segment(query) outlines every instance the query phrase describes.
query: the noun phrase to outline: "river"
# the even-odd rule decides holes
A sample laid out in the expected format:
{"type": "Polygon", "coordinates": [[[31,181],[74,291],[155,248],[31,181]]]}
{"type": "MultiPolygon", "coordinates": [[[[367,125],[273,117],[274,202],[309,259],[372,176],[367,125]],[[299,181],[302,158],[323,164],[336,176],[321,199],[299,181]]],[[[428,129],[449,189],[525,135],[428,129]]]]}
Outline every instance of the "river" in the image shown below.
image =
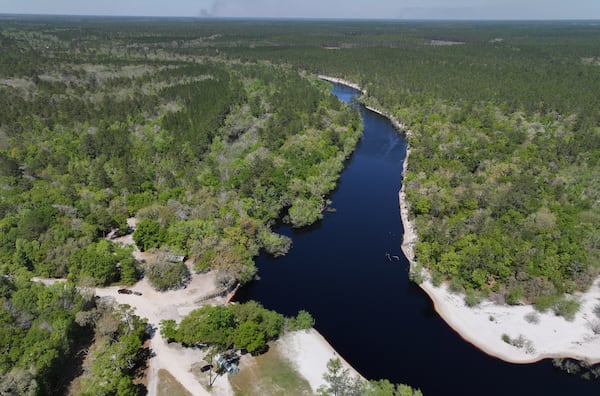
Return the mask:
{"type": "MultiPolygon", "coordinates": [[[[347,361],[368,379],[385,378],[397,383],[404,383],[420,388],[426,396],[455,394],[468,395],[599,395],[599,384],[568,375],[554,368],[549,360],[527,365],[509,364],[488,356],[460,338],[435,312],[427,295],[408,279],[408,262],[400,248],[403,232],[398,203],[398,193],[402,180],[402,165],[406,152],[406,142],[386,118],[359,106],[364,126],[363,135],[341,176],[338,186],[331,196],[333,212],[326,212],[322,221],[306,229],[294,230],[284,225],[276,231],[293,238],[293,246],[287,256],[275,259],[263,253],[257,260],[260,279],[242,288],[236,297],[238,301],[256,300],[266,307],[288,315],[295,315],[300,308],[311,312],[316,321],[315,327],[347,361]]],[[[334,83],[332,93],[347,103],[358,93],[354,90],[334,83]]]]}

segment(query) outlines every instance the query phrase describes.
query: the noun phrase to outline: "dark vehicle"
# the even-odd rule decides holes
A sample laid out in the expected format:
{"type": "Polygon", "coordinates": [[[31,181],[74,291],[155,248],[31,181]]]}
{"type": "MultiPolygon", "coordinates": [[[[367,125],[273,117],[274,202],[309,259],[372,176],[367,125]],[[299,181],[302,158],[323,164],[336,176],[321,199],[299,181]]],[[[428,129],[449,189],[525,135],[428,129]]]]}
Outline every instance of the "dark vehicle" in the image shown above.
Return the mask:
{"type": "Polygon", "coordinates": [[[205,372],[211,369],[212,367],[213,369],[213,365],[212,364],[208,364],[204,366],[200,369],[201,372],[205,372]]]}
{"type": "Polygon", "coordinates": [[[142,294],[141,292],[137,291],[133,291],[133,294],[137,296],[141,296],[142,294]]]}
{"type": "Polygon", "coordinates": [[[134,292],[128,289],[122,288],[123,289],[118,289],[118,293],[121,294],[131,294],[134,292]]]}

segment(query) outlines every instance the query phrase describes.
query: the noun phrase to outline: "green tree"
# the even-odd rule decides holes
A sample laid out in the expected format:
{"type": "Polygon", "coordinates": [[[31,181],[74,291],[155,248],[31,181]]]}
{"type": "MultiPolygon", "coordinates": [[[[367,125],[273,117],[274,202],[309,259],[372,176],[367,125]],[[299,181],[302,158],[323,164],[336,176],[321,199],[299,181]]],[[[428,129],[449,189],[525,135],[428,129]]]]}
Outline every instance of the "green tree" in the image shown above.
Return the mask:
{"type": "Polygon", "coordinates": [[[113,244],[105,240],[100,240],[99,242],[91,244],[86,247],[75,252],[70,259],[70,273],[77,279],[87,277],[92,278],[98,285],[106,285],[119,280],[119,270],[117,265],[119,258],[113,244]]]}
{"type": "Polygon", "coordinates": [[[163,338],[168,342],[170,342],[176,340],[178,336],[177,329],[177,324],[175,320],[161,320],[160,325],[160,333],[163,338]]]}
{"type": "Polygon", "coordinates": [[[322,218],[323,203],[321,199],[314,197],[307,198],[297,198],[292,204],[288,212],[291,224],[295,227],[301,227],[309,225],[322,218]]]}
{"type": "Polygon", "coordinates": [[[261,241],[261,243],[267,252],[275,257],[283,256],[288,252],[291,246],[292,242],[290,238],[286,236],[277,234],[269,230],[265,230],[260,232],[258,236],[261,241]]]}
{"type": "Polygon", "coordinates": [[[317,395],[322,396],[359,396],[363,394],[365,387],[365,383],[359,378],[351,375],[348,369],[344,369],[339,358],[332,358],[327,363],[327,372],[322,375],[327,384],[325,385],[321,385],[317,390],[317,395]]]}
{"type": "Polygon", "coordinates": [[[364,396],[422,396],[422,392],[407,385],[401,384],[393,384],[386,380],[380,380],[378,381],[370,381],[368,385],[366,386],[364,396]]]}
{"type": "Polygon", "coordinates": [[[290,318],[288,321],[288,325],[290,330],[302,330],[309,329],[313,327],[315,322],[314,319],[310,313],[304,310],[300,310],[295,318],[290,318]]]}
{"type": "Polygon", "coordinates": [[[237,348],[245,348],[249,352],[253,354],[264,349],[266,345],[265,336],[263,331],[257,323],[252,321],[247,321],[240,324],[233,335],[233,342],[237,348]]]}
{"type": "Polygon", "coordinates": [[[160,247],[166,240],[167,234],[166,230],[162,228],[158,222],[148,218],[146,218],[137,223],[133,238],[136,244],[141,251],[145,251],[149,249],[160,247]]]}
{"type": "Polygon", "coordinates": [[[232,341],[232,336],[236,325],[234,315],[228,307],[218,306],[213,307],[209,306],[205,306],[193,311],[189,314],[180,322],[177,333],[177,341],[181,342],[188,345],[194,345],[200,342],[214,344],[224,349],[230,345],[232,341]]]}

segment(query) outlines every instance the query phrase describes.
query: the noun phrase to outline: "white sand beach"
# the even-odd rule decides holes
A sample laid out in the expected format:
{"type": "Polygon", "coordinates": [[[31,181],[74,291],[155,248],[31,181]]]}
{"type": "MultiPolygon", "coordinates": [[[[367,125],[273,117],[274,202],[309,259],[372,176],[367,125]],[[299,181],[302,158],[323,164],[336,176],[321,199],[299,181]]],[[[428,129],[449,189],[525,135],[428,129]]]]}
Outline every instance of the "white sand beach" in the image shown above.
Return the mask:
{"type": "MultiPolygon", "coordinates": [[[[487,300],[474,307],[467,307],[464,302],[464,296],[450,293],[445,285],[434,287],[427,272],[423,269],[426,280],[419,285],[430,297],[439,315],[464,339],[488,354],[508,362],[519,363],[530,363],[546,358],[572,358],[594,363],[600,362],[600,336],[591,329],[594,324],[600,325],[600,321],[593,312],[594,307],[600,303],[600,279],[596,281],[588,291],[577,295],[582,305],[573,321],[568,321],[550,311],[545,313],[536,313],[532,305],[509,306],[496,304],[487,300]],[[503,341],[504,334],[512,340],[520,339],[524,345],[520,348],[503,341]],[[526,320],[526,315],[534,316],[535,320],[526,320]]],[[[402,249],[414,269],[415,263],[414,246],[418,238],[413,225],[408,218],[409,211],[403,185],[399,194],[399,202],[404,230],[402,249]]],[[[405,172],[410,153],[409,147],[404,164],[405,172]]]]}
{"type": "Polygon", "coordinates": [[[276,342],[279,350],[290,361],[296,369],[309,383],[315,392],[320,385],[326,385],[322,375],[327,372],[327,362],[333,358],[339,358],[344,368],[348,370],[352,375],[365,379],[344,360],[333,348],[317,330],[313,329],[304,331],[298,331],[287,333],[276,342]]]}
{"type": "Polygon", "coordinates": [[[489,354],[505,361],[516,363],[531,363],[546,358],[562,357],[584,360],[590,363],[600,363],[600,336],[592,331],[592,324],[598,320],[592,310],[600,301],[600,281],[596,281],[590,290],[579,295],[582,303],[581,308],[573,321],[568,321],[552,312],[531,314],[536,310],[530,305],[512,306],[496,304],[490,301],[485,301],[473,308],[464,305],[464,296],[450,293],[445,286],[435,288],[428,279],[420,285],[427,293],[433,301],[437,312],[462,338],[489,354]],[[505,333],[512,341],[521,337],[525,345],[519,348],[505,342],[501,339],[505,333]],[[525,319],[528,314],[537,316],[537,324],[525,319]]]}

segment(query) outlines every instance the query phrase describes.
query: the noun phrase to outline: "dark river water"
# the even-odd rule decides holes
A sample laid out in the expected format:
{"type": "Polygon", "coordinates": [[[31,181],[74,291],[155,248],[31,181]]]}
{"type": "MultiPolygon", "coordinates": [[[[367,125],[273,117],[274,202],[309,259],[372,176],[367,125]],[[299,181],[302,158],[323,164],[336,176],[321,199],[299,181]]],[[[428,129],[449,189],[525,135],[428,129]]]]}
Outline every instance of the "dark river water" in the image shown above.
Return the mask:
{"type": "MultiPolygon", "coordinates": [[[[298,231],[282,225],[277,231],[293,238],[293,247],[285,257],[274,259],[264,254],[257,258],[260,279],[244,287],[236,297],[238,301],[256,300],[266,307],[287,315],[295,315],[301,308],[309,311],[316,320],[316,328],[349,363],[368,379],[385,378],[397,383],[404,383],[420,388],[426,396],[439,395],[600,395],[600,384],[583,380],[555,369],[550,361],[527,365],[513,365],[490,357],[463,340],[436,314],[427,295],[408,279],[408,263],[400,249],[403,232],[398,203],[398,193],[402,180],[402,163],[406,153],[406,142],[387,119],[360,107],[364,128],[362,138],[342,174],[338,187],[331,196],[334,213],[325,213],[324,219],[314,226],[298,231]],[[400,260],[389,261],[385,253],[399,256],[400,260]]],[[[349,102],[357,91],[335,84],[332,92],[341,100],[349,102]]]]}

